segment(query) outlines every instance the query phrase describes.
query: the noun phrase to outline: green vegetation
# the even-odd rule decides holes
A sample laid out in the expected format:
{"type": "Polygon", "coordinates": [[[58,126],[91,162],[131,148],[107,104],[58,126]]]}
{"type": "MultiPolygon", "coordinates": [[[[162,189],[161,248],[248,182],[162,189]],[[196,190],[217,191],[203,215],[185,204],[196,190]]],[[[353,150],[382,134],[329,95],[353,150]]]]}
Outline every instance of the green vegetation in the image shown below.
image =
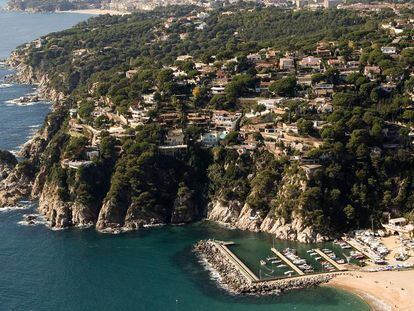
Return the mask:
{"type": "MultiPolygon", "coordinates": [[[[272,213],[289,221],[297,214],[321,233],[367,226],[372,215],[378,225],[384,211],[400,215],[409,214],[414,210],[414,168],[412,142],[409,134],[414,121],[412,101],[408,94],[414,90],[413,66],[414,54],[408,39],[402,38],[398,46],[403,52],[393,57],[381,51],[382,46],[391,44],[392,40],[378,25],[394,16],[393,12],[385,11],[364,15],[354,11],[336,10],[294,12],[248,4],[239,4],[214,11],[204,20],[206,26],[200,30],[186,18],[196,7],[172,7],[126,16],[99,16],[72,28],[43,38],[41,47],[31,46],[26,55],[26,63],[47,74],[52,87],[69,95],[68,107],[78,109],[76,121],[100,131],[99,156],[92,159],[92,164],[74,172],[59,165],[61,160],[86,160],[91,137],[82,133],[69,132],[66,111],[53,116],[63,128],[57,127],[42,162],[47,163],[49,177],[59,182],[63,197],[89,205],[112,204],[114,219],[121,224],[127,214],[134,220],[142,219],[161,222],[192,221],[204,217],[208,201],[218,200],[224,204],[249,205],[253,212],[263,218],[272,213]],[[284,133],[281,141],[266,140],[282,151],[275,155],[266,150],[264,130],[255,130],[252,136],[255,143],[254,152],[238,146],[245,140],[238,124],[213,149],[201,148],[200,135],[210,130],[208,126],[189,124],[190,113],[209,114],[212,109],[251,112],[242,103],[241,97],[254,97],[258,94],[263,97],[286,97],[277,111],[266,113],[266,105],[252,105],[253,112],[264,114],[256,118],[270,127],[285,123],[297,131],[284,133]],[[265,54],[269,47],[275,49],[279,57],[293,51],[300,55],[312,55],[319,41],[334,42],[327,51],[340,61],[358,61],[359,68],[350,72],[322,64],[326,70],[316,72],[306,69],[287,72],[257,66],[245,56],[251,53],[265,54]],[[165,144],[168,129],[183,129],[187,152],[163,153],[159,147],[165,144]],[[131,125],[125,120],[137,106],[149,118],[139,126],[131,125]],[[331,104],[333,111],[317,111],[309,102],[323,96],[331,104]],[[334,85],[334,95],[315,95],[315,85],[334,85]],[[321,166],[307,177],[303,165],[309,160],[321,166]],[[213,94],[210,86],[226,79],[225,87],[213,94]],[[364,66],[373,66],[377,73],[372,77],[363,73],[364,66]],[[310,76],[311,86],[301,83],[298,75],[310,76]],[[206,72],[202,72],[197,65],[205,61],[206,72]],[[316,143],[312,148],[299,149],[306,144],[316,143]],[[115,124],[114,132],[105,131],[115,124]],[[304,163],[295,161],[300,155],[304,163]],[[268,88],[262,86],[261,81],[269,84],[268,88]]],[[[257,121],[253,118],[244,122],[248,125],[257,121]]]]}

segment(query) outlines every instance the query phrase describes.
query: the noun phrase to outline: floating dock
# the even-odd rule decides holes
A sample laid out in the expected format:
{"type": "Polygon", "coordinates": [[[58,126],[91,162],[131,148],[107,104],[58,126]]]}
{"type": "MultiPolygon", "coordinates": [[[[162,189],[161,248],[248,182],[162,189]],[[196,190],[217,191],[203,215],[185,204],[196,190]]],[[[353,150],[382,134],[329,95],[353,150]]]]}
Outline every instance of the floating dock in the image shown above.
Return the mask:
{"type": "Polygon", "coordinates": [[[301,270],[286,257],[280,252],[274,248],[271,248],[271,251],[277,255],[280,258],[288,265],[297,273],[301,276],[305,275],[305,273],[301,270]]]}
{"type": "Polygon", "coordinates": [[[226,242],[217,241],[213,242],[217,248],[221,250],[221,251],[233,264],[239,271],[240,273],[246,277],[249,281],[251,283],[259,281],[259,279],[241,260],[226,246],[228,245],[232,245],[235,243],[231,242],[226,242]]]}
{"type": "Polygon", "coordinates": [[[332,259],[326,254],[319,249],[315,249],[315,252],[319,254],[322,257],[334,267],[338,270],[341,271],[346,271],[347,269],[332,259]]]}

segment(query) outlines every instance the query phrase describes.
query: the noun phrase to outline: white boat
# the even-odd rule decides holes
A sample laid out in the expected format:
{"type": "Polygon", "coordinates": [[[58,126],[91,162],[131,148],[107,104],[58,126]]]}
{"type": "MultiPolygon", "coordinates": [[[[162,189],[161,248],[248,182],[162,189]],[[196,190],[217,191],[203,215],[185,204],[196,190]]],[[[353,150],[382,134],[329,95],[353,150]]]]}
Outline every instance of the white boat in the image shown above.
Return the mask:
{"type": "Polygon", "coordinates": [[[295,265],[299,265],[306,264],[306,260],[302,259],[295,259],[297,260],[293,260],[293,262],[295,265]]]}
{"type": "Polygon", "coordinates": [[[295,272],[291,270],[284,272],[284,275],[289,275],[290,276],[295,272]]]}
{"type": "Polygon", "coordinates": [[[266,266],[266,261],[262,260],[260,260],[260,265],[264,266],[265,264],[266,266]]]}
{"type": "Polygon", "coordinates": [[[315,257],[316,262],[317,261],[321,259],[321,257],[315,257]]]}
{"type": "Polygon", "coordinates": [[[276,267],[278,268],[282,268],[287,267],[285,264],[281,264],[276,267]]]}
{"type": "Polygon", "coordinates": [[[310,253],[310,256],[314,256],[319,255],[317,253],[313,252],[314,253],[310,253]]]}

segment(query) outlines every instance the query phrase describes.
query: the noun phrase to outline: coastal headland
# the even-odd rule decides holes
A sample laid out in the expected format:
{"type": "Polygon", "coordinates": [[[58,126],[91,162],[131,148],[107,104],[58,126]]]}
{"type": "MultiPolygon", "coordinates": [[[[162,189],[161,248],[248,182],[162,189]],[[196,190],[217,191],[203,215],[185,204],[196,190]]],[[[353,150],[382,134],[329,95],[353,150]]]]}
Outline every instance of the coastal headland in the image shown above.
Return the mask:
{"type": "MultiPolygon", "coordinates": [[[[413,231],[411,223],[414,185],[411,100],[414,54],[402,37],[398,40],[375,25],[385,25],[383,17],[339,10],[320,13],[296,12],[238,7],[216,10],[188,7],[138,13],[123,17],[101,16],[78,25],[69,31],[45,36],[18,48],[6,63],[16,70],[17,82],[38,85],[39,94],[55,102],[42,128],[20,153],[24,162],[7,155],[0,161],[4,177],[0,181],[0,207],[16,206],[23,200],[39,200],[38,210],[52,229],[95,227],[99,232],[120,233],[157,225],[191,223],[205,219],[239,229],[270,234],[275,239],[312,243],[323,243],[355,228],[380,227],[388,222],[386,231],[346,233],[336,248],[352,249],[347,256],[338,257],[333,250],[316,246],[302,254],[295,249],[273,249],[270,257],[255,258],[256,267],[251,270],[223,242],[202,241],[194,247],[197,255],[219,273],[223,284],[234,294],[267,295],[329,283],[359,293],[377,310],[409,307],[409,296],[397,296],[408,290],[398,280],[388,281],[388,273],[407,273],[379,270],[402,270],[414,265],[407,262],[414,247],[411,234],[387,246],[378,238],[413,231]],[[370,39],[351,43],[349,36],[333,36],[328,32],[321,38],[319,30],[330,27],[339,29],[338,33],[374,32],[379,38],[373,47],[370,39]],[[374,264],[365,273],[358,267],[348,267],[351,259],[369,259],[374,264]],[[235,35],[239,37],[224,53],[216,46],[233,40],[235,35]],[[274,38],[274,33],[282,33],[287,26],[294,31],[274,38]],[[358,280],[378,274],[386,279],[368,278],[364,284],[358,280]],[[296,44],[283,51],[292,36],[296,44]],[[390,103],[396,107],[392,113],[385,109],[390,103]],[[258,21],[263,21],[268,26],[257,29],[258,21]],[[381,46],[392,39],[396,46],[381,46]],[[232,30],[222,36],[219,29],[228,29],[232,30]],[[308,43],[312,32],[316,39],[308,43]],[[282,18],[283,24],[272,24],[282,18]],[[399,289],[388,289],[395,283],[399,289]],[[332,279],[344,280],[336,284],[332,279]],[[404,261],[403,265],[392,260],[404,261]]],[[[37,220],[30,215],[24,219],[29,225],[37,220]]],[[[412,16],[406,16],[406,24],[411,23],[412,16]]]]}

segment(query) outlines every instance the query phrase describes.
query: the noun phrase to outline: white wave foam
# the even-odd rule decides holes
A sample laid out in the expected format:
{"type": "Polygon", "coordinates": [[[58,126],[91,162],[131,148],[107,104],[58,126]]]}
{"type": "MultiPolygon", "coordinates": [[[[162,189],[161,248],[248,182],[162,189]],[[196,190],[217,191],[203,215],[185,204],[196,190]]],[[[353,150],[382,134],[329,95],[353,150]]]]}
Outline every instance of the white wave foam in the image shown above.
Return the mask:
{"type": "Polygon", "coordinates": [[[17,99],[13,99],[5,101],[6,105],[6,106],[10,107],[11,106],[25,106],[42,105],[50,105],[50,102],[39,100],[40,101],[26,102],[22,102],[20,98],[15,98],[17,99]]]}
{"type": "Polygon", "coordinates": [[[43,215],[37,214],[24,214],[23,216],[23,220],[19,221],[18,224],[24,226],[30,226],[43,225],[47,225],[47,223],[46,219],[43,215]]]}
{"type": "Polygon", "coordinates": [[[210,279],[216,283],[221,288],[230,293],[233,293],[226,283],[224,283],[222,278],[219,272],[202,256],[200,256],[198,261],[203,268],[209,273],[210,279]]]}
{"type": "Polygon", "coordinates": [[[90,228],[94,226],[93,223],[88,223],[90,224],[82,224],[84,225],[78,224],[74,227],[76,228],[81,229],[86,229],[90,228]]]}
{"type": "Polygon", "coordinates": [[[8,206],[1,208],[0,207],[0,212],[6,212],[22,210],[30,209],[33,205],[34,204],[29,203],[26,201],[22,201],[21,204],[19,204],[15,206],[8,206]]]}
{"type": "Polygon", "coordinates": [[[53,231],[61,231],[66,230],[70,227],[58,228],[54,227],[50,227],[50,225],[48,224],[46,224],[47,227],[53,231]]]}
{"type": "Polygon", "coordinates": [[[160,223],[156,224],[146,224],[142,226],[145,228],[154,228],[166,226],[164,225],[166,224],[160,223]]]}
{"type": "Polygon", "coordinates": [[[43,102],[24,102],[24,103],[14,100],[9,100],[11,101],[6,101],[6,103],[8,107],[15,106],[31,106],[40,104],[43,102]]]}
{"type": "Polygon", "coordinates": [[[13,149],[14,150],[9,150],[10,154],[11,152],[16,158],[18,156],[19,152],[19,150],[13,149]]]}

